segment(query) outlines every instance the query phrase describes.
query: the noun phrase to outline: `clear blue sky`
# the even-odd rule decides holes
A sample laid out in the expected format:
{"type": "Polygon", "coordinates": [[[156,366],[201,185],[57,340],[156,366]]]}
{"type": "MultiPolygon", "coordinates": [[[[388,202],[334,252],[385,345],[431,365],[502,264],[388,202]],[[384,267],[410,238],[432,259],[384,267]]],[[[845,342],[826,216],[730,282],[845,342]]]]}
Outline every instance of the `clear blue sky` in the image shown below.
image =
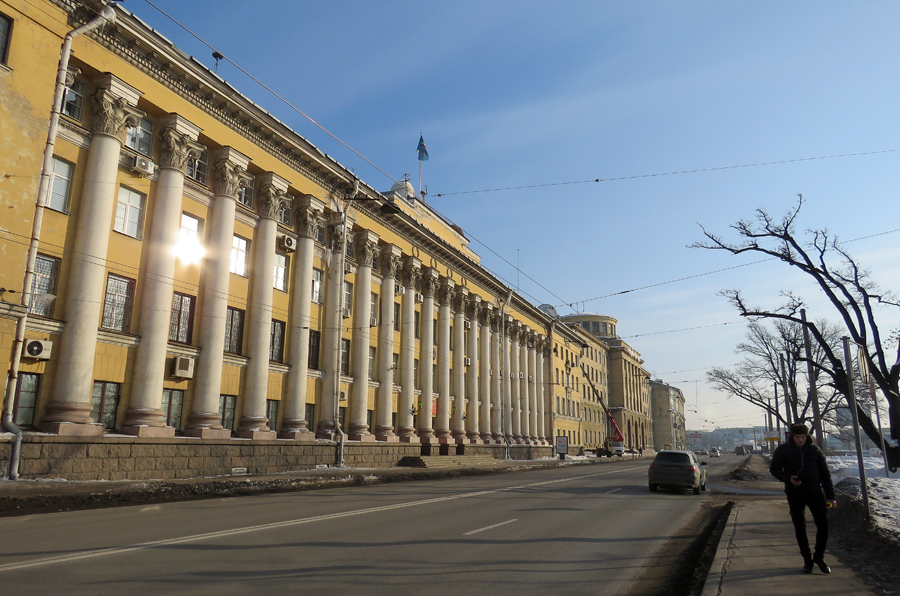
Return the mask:
{"type": "MultiPolygon", "coordinates": [[[[764,263],[600,299],[594,298],[760,260],[686,248],[702,238],[698,223],[725,234],[729,224],[763,206],[779,217],[803,193],[807,201],[799,228],[826,227],[845,241],[899,228],[900,98],[900,2],[649,1],[323,1],[152,0],[162,9],[397,180],[406,172],[417,184],[416,144],[422,132],[432,158],[423,165],[430,204],[465,230],[486,266],[536,303],[553,303],[563,315],[581,309],[617,317],[619,334],[640,351],[654,376],[682,388],[688,400],[688,428],[709,428],[763,423],[761,412],[713,391],[704,383],[706,368],[739,362],[733,348],[744,337],[744,324],[717,292],[728,287],[744,289],[755,305],[777,305],[780,290],[796,290],[809,299],[811,318],[835,317],[806,282],[775,262],[764,263]],[[884,153],[662,176],[646,175],[868,152],[884,153]],[[536,188],[471,193],[466,191],[531,186],[536,188]],[[490,251],[521,265],[522,275],[490,251]],[[598,183],[559,184],[637,176],[598,183]]],[[[393,182],[223,60],[217,74],[379,190],[388,190],[393,182]]],[[[847,247],[887,288],[900,289],[900,232],[849,243],[847,247]]],[[[196,59],[212,67],[211,52],[144,0],[131,0],[124,5],[196,59]]],[[[896,327],[897,309],[883,314],[896,327]]]]}

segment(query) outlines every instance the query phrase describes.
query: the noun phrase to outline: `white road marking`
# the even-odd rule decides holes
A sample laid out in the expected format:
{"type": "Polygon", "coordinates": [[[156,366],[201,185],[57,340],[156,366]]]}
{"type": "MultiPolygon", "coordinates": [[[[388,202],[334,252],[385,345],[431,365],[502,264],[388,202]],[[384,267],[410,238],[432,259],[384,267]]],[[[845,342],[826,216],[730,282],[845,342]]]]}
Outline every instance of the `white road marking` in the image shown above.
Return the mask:
{"type": "Polygon", "coordinates": [[[621,486],[620,488],[616,488],[608,491],[604,494],[610,494],[618,491],[621,490],[621,486]]]}
{"type": "Polygon", "coordinates": [[[561,479],[454,495],[349,511],[258,525],[147,542],[126,546],[90,550],[64,555],[36,559],[15,563],[0,565],[0,573],[4,572],[41,566],[82,560],[178,544],[182,544],[300,525],[366,514],[418,506],[532,487],[542,486],[629,471],[642,468],[634,467],[561,479]]]}
{"type": "Polygon", "coordinates": [[[498,523],[468,532],[467,532],[462,535],[467,536],[479,533],[483,531],[495,528],[511,523],[518,521],[517,519],[512,519],[507,521],[498,523]]]}

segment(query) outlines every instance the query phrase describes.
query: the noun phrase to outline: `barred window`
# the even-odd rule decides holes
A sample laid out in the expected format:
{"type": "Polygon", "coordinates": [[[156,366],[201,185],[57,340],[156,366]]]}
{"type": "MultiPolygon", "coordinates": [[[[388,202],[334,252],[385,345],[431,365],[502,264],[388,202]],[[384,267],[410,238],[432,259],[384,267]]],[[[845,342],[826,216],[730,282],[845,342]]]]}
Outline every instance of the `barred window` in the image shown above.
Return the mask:
{"type": "Polygon", "coordinates": [[[278,400],[266,400],[266,410],[268,421],[268,427],[273,430],[277,428],[277,424],[278,412],[280,401],[278,400]]]}
{"type": "Polygon", "coordinates": [[[270,339],[270,345],[269,360],[277,362],[283,362],[284,350],[285,322],[276,320],[272,320],[271,324],[270,339]]]}
{"type": "Polygon", "coordinates": [[[161,408],[163,412],[167,425],[177,430],[181,430],[181,423],[184,400],[184,391],[175,389],[164,389],[163,391],[161,408]]]}
{"type": "Polygon", "coordinates": [[[321,334],[319,331],[311,330],[309,337],[309,347],[308,368],[318,371],[319,367],[321,334]]]}
{"type": "Polygon", "coordinates": [[[40,378],[40,374],[26,373],[19,373],[19,380],[17,386],[17,390],[13,413],[15,424],[23,426],[32,426],[34,422],[40,378]]]}
{"type": "Polygon", "coordinates": [[[104,429],[111,430],[115,429],[116,418],[119,402],[120,385],[117,383],[95,381],[93,385],[92,400],[92,407],[91,416],[93,420],[101,424],[104,429]]]}
{"type": "Polygon", "coordinates": [[[101,326],[105,329],[127,333],[130,329],[131,314],[133,303],[135,281],[109,273],[108,277],[101,326]]]}
{"type": "Polygon", "coordinates": [[[43,255],[37,255],[35,262],[35,274],[31,288],[32,294],[29,312],[36,315],[50,318],[52,317],[60,263],[59,259],[43,255]]]}
{"type": "Polygon", "coordinates": [[[82,121],[84,103],[85,87],[84,83],[76,79],[71,86],[66,88],[62,111],[65,115],[77,121],[82,121]]]}
{"type": "Polygon", "coordinates": [[[220,422],[225,430],[232,430],[234,425],[236,401],[237,396],[233,395],[220,395],[219,414],[220,412],[220,422]]]}
{"type": "Polygon", "coordinates": [[[74,165],[66,161],[60,159],[54,156],[53,159],[49,194],[47,198],[46,207],[60,212],[67,213],[74,169],[74,165]]]}
{"type": "Polygon", "coordinates": [[[191,343],[192,339],[192,326],[196,301],[195,297],[179,293],[174,293],[170,323],[169,340],[182,343],[191,343]]]}
{"type": "Polygon", "coordinates": [[[225,341],[224,351],[237,354],[241,354],[244,317],[244,311],[230,307],[229,306],[226,312],[225,341]]]}

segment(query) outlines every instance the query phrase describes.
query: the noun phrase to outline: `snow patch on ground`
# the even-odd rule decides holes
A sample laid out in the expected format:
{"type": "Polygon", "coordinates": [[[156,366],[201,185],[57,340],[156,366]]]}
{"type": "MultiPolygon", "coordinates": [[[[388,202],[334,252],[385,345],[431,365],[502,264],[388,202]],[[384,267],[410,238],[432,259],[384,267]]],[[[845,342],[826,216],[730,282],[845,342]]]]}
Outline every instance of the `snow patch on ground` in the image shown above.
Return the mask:
{"type": "MultiPolygon", "coordinates": [[[[900,543],[900,472],[886,472],[882,457],[865,456],[863,460],[870,510],[874,524],[892,537],[894,542],[900,543]]],[[[828,462],[835,485],[841,483],[842,492],[860,494],[859,467],[856,456],[828,456],[828,462]]]]}

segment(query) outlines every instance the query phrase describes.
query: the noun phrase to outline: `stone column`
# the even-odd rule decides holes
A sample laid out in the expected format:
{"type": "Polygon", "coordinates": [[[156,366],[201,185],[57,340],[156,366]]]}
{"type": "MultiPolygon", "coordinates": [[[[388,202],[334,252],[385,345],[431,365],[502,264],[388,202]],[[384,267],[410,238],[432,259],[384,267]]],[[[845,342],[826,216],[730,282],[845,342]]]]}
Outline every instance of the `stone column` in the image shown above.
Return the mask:
{"type": "Polygon", "coordinates": [[[492,336],[491,345],[491,371],[492,369],[490,396],[491,408],[491,432],[494,444],[499,444],[503,442],[503,390],[504,360],[502,359],[504,322],[499,312],[495,311],[490,319],[492,336]]]}
{"type": "Polygon", "coordinates": [[[439,442],[446,443],[451,436],[450,425],[451,391],[451,358],[450,354],[452,313],[451,306],[455,290],[455,283],[450,278],[444,278],[438,291],[438,303],[437,348],[436,367],[437,371],[436,386],[437,400],[436,416],[434,422],[434,433],[439,442]]]}
{"type": "Polygon", "coordinates": [[[314,435],[308,428],[309,423],[306,419],[306,409],[309,381],[309,343],[311,319],[312,275],[316,232],[324,223],[324,203],[310,194],[294,201],[298,224],[299,239],[297,249],[293,257],[290,312],[288,355],[290,368],[286,380],[283,422],[278,434],[279,438],[310,442],[314,441],[314,435]]]}
{"type": "Polygon", "coordinates": [[[134,108],[141,93],[108,73],[96,80],[97,91],[94,96],[93,135],[88,153],[77,217],[70,220],[75,229],[70,264],[71,268],[63,318],[66,322],[54,357],[57,363],[51,401],[46,404],[46,412],[38,426],[40,430],[66,436],[98,436],[103,434],[103,426],[91,420],[94,358],[105,293],[107,254],[112,222],[117,202],[117,177],[122,135],[127,127],[136,125],[144,113],[134,108]]]}
{"type": "Polygon", "coordinates": [[[481,427],[480,418],[481,409],[479,402],[481,396],[480,391],[480,374],[487,374],[482,366],[479,349],[479,318],[482,306],[480,296],[470,295],[466,302],[466,320],[465,325],[468,329],[467,355],[469,364],[466,368],[465,375],[466,388],[465,392],[468,402],[466,410],[466,436],[470,443],[477,444],[483,443],[480,436],[481,427]]]}
{"type": "Polygon", "coordinates": [[[547,411],[546,404],[546,396],[550,395],[545,380],[545,369],[546,365],[544,354],[547,349],[547,339],[544,335],[539,335],[535,350],[536,360],[536,385],[537,423],[535,429],[538,435],[539,443],[543,445],[548,445],[546,429],[546,415],[547,411]]]}
{"type": "Polygon", "coordinates": [[[512,347],[511,343],[514,339],[513,321],[512,317],[504,314],[503,319],[504,328],[502,332],[503,345],[501,347],[501,355],[503,363],[502,372],[503,385],[502,390],[502,398],[503,402],[502,411],[502,432],[504,437],[507,442],[513,442],[514,437],[513,432],[513,405],[512,407],[513,389],[512,376],[514,372],[511,365],[515,361],[512,357],[512,347]]]}
{"type": "Polygon", "coordinates": [[[225,338],[225,324],[228,302],[230,278],[230,258],[233,242],[236,201],[239,188],[252,180],[246,172],[250,159],[228,146],[212,153],[214,200],[207,228],[206,248],[201,266],[200,295],[197,320],[199,352],[196,369],[192,407],[183,433],[187,436],[209,439],[226,439],[231,437],[231,430],[222,428],[219,406],[225,338]]]}
{"type": "MultiPolygon", "coordinates": [[[[392,415],[394,380],[393,366],[395,313],[396,276],[401,262],[401,250],[397,245],[387,244],[382,247],[379,255],[381,272],[383,276],[381,287],[381,309],[378,324],[378,353],[376,354],[379,385],[376,395],[375,418],[375,438],[380,441],[395,442],[399,439],[393,431],[392,415]]],[[[397,417],[399,425],[400,417],[399,402],[397,417]]]]}
{"type": "Polygon", "coordinates": [[[331,249],[328,255],[328,267],[325,282],[327,286],[323,308],[322,343],[322,391],[319,397],[318,408],[322,413],[316,433],[316,439],[333,439],[336,432],[335,422],[338,412],[338,393],[340,389],[340,353],[344,322],[343,314],[340,310],[344,279],[342,258],[349,225],[349,217],[346,223],[341,221],[341,213],[332,213],[330,222],[331,232],[331,249]]]}
{"type": "Polygon", "coordinates": [[[493,305],[483,300],[476,322],[480,326],[479,375],[479,391],[481,402],[481,411],[479,428],[481,441],[488,444],[494,440],[491,432],[492,418],[492,384],[495,373],[492,369],[492,341],[491,322],[493,311],[493,305]]]}
{"type": "Polygon", "coordinates": [[[367,419],[367,411],[369,388],[369,371],[370,325],[372,316],[371,301],[372,275],[372,262],[378,248],[378,235],[368,230],[355,232],[355,253],[357,261],[357,269],[354,290],[353,327],[351,345],[351,355],[350,372],[354,379],[350,392],[348,408],[348,439],[356,441],[374,441],[375,437],[369,430],[367,419]]]}
{"type": "Polygon", "coordinates": [[[421,316],[420,366],[419,372],[421,389],[420,406],[417,411],[417,433],[421,443],[433,443],[435,437],[432,426],[433,422],[434,376],[433,372],[434,350],[434,299],[439,285],[439,274],[436,269],[428,267],[423,270],[422,283],[423,302],[421,316]]]}
{"type": "Polygon", "coordinates": [[[511,407],[511,418],[512,442],[516,444],[522,444],[521,417],[521,359],[520,361],[522,325],[520,321],[514,321],[509,328],[510,345],[509,349],[510,367],[509,365],[511,390],[509,396],[511,407]]]}
{"type": "Polygon", "coordinates": [[[529,371],[528,375],[529,407],[529,437],[533,444],[540,444],[537,420],[538,412],[538,392],[537,381],[536,358],[535,354],[536,350],[537,334],[535,331],[531,331],[528,353],[528,365],[529,371]]]}
{"type": "Polygon", "coordinates": [[[277,218],[281,206],[290,201],[286,194],[289,183],[270,171],[259,178],[260,186],[257,196],[257,211],[259,219],[251,248],[252,254],[250,293],[247,316],[248,356],[249,360],[245,378],[242,415],[238,423],[237,437],[258,440],[274,440],[277,434],[268,427],[266,404],[268,389],[273,297],[273,277],[277,236],[277,218]]]}
{"type": "Polygon", "coordinates": [[[121,429],[123,433],[143,437],[174,437],[175,429],[166,425],[165,415],[161,409],[163,382],[166,375],[166,362],[176,261],[176,252],[181,224],[182,200],[186,165],[189,159],[196,159],[205,147],[196,142],[200,129],[176,114],[171,114],[162,121],[164,129],[160,137],[162,141],[157,188],[151,206],[149,221],[149,232],[145,238],[145,262],[138,328],[139,342],[134,363],[130,404],[125,414],[121,429]]]}
{"type": "Polygon", "coordinates": [[[415,325],[415,319],[416,289],[421,278],[421,261],[414,257],[406,257],[403,261],[402,279],[404,284],[404,293],[401,300],[400,365],[400,373],[399,378],[401,386],[398,402],[397,413],[397,431],[401,442],[412,443],[418,443],[418,438],[415,434],[415,425],[412,414],[416,411],[415,384],[415,369],[414,364],[416,352],[415,325]]]}
{"type": "Polygon", "coordinates": [[[465,343],[465,313],[468,294],[468,289],[460,286],[456,288],[453,298],[454,319],[453,330],[453,338],[451,392],[454,406],[451,415],[451,436],[457,444],[464,444],[468,442],[466,438],[466,401],[467,397],[465,378],[466,369],[465,360],[467,349],[465,343]]]}
{"type": "Polygon", "coordinates": [[[531,372],[529,368],[529,357],[528,359],[529,348],[530,330],[523,326],[520,333],[519,349],[520,387],[520,404],[521,408],[520,415],[520,426],[522,437],[522,442],[526,444],[531,444],[530,435],[530,378],[531,372]]]}

